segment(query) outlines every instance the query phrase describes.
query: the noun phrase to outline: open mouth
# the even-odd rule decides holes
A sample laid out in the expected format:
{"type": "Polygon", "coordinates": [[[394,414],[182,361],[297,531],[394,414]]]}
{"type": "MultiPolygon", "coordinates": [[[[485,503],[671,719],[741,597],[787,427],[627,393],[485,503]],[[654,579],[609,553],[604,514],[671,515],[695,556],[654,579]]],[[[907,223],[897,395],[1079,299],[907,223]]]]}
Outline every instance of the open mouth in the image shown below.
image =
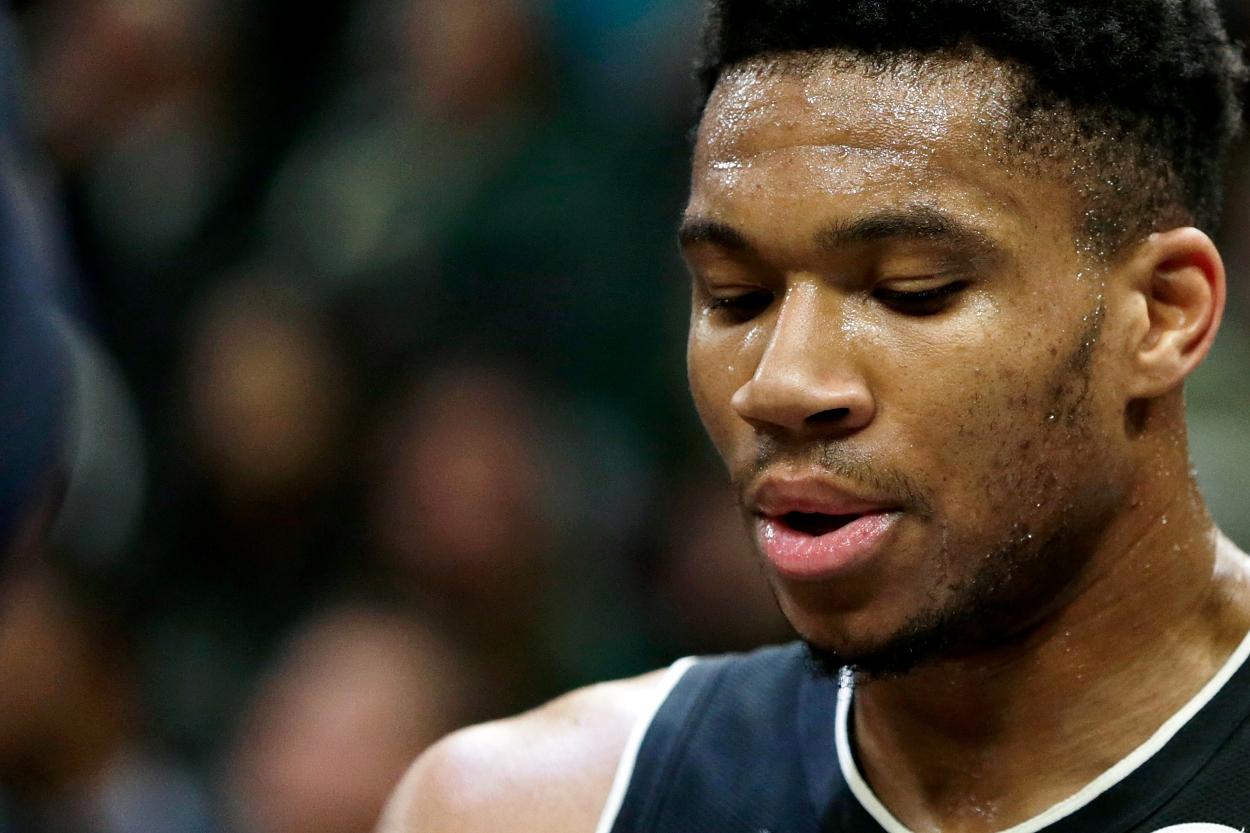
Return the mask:
{"type": "Polygon", "coordinates": [[[819,513],[791,512],[781,515],[780,520],[792,529],[798,532],[816,537],[822,536],[842,528],[864,516],[860,514],[854,514],[838,515],[819,513]]]}
{"type": "MultiPolygon", "coordinates": [[[[762,515],[757,522],[757,539],[762,552],[780,576],[791,580],[827,580],[869,561],[882,551],[896,525],[904,514],[899,510],[865,508],[864,511],[842,514],[794,511],[762,515]]],[[[855,506],[829,508],[861,508],[855,506]]]]}

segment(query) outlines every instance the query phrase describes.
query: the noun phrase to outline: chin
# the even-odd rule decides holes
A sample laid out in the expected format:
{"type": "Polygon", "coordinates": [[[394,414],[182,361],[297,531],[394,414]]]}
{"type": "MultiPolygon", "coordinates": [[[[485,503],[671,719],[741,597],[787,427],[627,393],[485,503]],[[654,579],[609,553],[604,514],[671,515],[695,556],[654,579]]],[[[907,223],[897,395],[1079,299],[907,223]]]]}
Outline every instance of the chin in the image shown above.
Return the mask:
{"type": "Polygon", "coordinates": [[[792,626],[804,641],[828,653],[850,658],[871,657],[899,642],[910,640],[908,635],[923,627],[918,620],[929,620],[931,615],[925,611],[935,598],[946,597],[942,588],[884,586],[879,576],[863,581],[794,582],[772,575],[772,586],[780,608],[792,626]]]}
{"type": "Polygon", "coordinates": [[[813,666],[820,674],[836,676],[844,669],[872,677],[899,677],[944,658],[989,647],[1004,634],[1012,633],[1014,629],[1003,617],[1009,614],[996,598],[975,593],[947,592],[943,601],[928,607],[912,607],[908,613],[863,610],[856,613],[808,616],[783,599],[783,608],[808,647],[813,666]]]}
{"type": "Polygon", "coordinates": [[[876,645],[844,647],[831,647],[809,639],[804,639],[811,668],[818,676],[838,679],[845,671],[874,678],[894,678],[904,676],[941,657],[946,646],[940,643],[930,644],[926,640],[888,639],[876,645]]]}

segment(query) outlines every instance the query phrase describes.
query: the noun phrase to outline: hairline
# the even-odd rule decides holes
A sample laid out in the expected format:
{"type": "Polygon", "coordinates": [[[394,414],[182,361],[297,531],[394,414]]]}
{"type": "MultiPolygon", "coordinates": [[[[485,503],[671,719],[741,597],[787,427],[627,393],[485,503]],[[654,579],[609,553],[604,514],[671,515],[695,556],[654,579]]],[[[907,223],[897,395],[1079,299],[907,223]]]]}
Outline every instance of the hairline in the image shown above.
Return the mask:
{"type": "Polygon", "coordinates": [[[1001,139],[1003,153],[1013,153],[1037,163],[1036,174],[1043,176],[1045,167],[1073,193],[1073,242],[1102,263],[1112,261],[1154,232],[1193,225],[1195,218],[1184,198],[1184,187],[1167,150],[1147,141],[1127,120],[1079,106],[1062,96],[1052,95],[1037,85],[1033,69],[1020,62],[995,55],[968,39],[954,47],[935,50],[911,49],[882,49],[870,52],[843,46],[802,50],[766,50],[718,67],[714,83],[708,85],[698,104],[696,131],[701,127],[714,92],[726,77],[754,68],[768,75],[819,71],[887,74],[910,68],[923,72],[956,66],[994,68],[1005,91],[1006,117],[999,126],[991,129],[991,137],[1001,139]],[[1096,185],[1117,189],[1105,179],[1105,170],[1117,164],[1097,157],[1100,148],[1109,146],[1121,152],[1117,170],[1123,173],[1125,165],[1144,176],[1159,175],[1169,180],[1169,189],[1181,188],[1159,198],[1163,188],[1125,200],[1106,217],[1093,206],[1108,197],[1096,185]],[[1113,140],[1083,139],[1079,136],[1081,116],[1099,114],[1124,133],[1113,140]],[[1029,146],[1039,140],[1056,140],[1069,152],[1058,155],[1040,153],[1029,146]],[[1146,162],[1153,157],[1156,169],[1152,174],[1146,162]]]}

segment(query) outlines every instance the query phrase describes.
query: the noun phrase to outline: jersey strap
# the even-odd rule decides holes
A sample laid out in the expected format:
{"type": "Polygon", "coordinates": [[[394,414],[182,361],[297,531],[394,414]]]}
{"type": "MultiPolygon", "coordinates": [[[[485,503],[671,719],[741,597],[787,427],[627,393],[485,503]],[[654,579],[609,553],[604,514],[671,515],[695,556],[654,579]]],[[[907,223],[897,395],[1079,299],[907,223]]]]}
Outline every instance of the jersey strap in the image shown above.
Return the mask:
{"type": "Polygon", "coordinates": [[[638,719],[632,729],[620,759],[608,797],[594,833],[610,833],[615,823],[632,779],[641,745],[658,711],[667,700],[673,689],[697,659],[693,657],[686,657],[673,663],[665,673],[650,705],[638,719]]]}
{"type": "Polygon", "coordinates": [[[803,762],[797,722],[800,682],[807,674],[802,646],[792,645],[761,650],[742,656],[702,660],[688,670],[657,713],[640,748],[630,784],[612,833],[821,833],[820,814],[812,801],[803,762]]]}

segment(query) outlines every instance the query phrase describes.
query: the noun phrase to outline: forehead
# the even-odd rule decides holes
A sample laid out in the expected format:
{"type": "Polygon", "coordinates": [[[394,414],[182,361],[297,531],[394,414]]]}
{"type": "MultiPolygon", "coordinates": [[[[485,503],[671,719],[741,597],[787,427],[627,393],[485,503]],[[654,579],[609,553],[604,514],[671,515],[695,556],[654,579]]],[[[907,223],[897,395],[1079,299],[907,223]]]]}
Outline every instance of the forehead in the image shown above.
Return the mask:
{"type": "Polygon", "coordinates": [[[1017,86],[1009,70],[990,60],[925,59],[899,60],[887,66],[872,66],[853,58],[831,55],[819,58],[758,60],[732,69],[719,80],[703,116],[696,145],[689,214],[715,220],[786,218],[786,227],[797,232],[804,218],[823,223],[871,210],[898,210],[920,205],[954,214],[974,226],[998,226],[1001,233],[1039,222],[1039,210],[1061,225],[1068,226],[1071,192],[1011,149],[1006,139],[1017,86]]]}

